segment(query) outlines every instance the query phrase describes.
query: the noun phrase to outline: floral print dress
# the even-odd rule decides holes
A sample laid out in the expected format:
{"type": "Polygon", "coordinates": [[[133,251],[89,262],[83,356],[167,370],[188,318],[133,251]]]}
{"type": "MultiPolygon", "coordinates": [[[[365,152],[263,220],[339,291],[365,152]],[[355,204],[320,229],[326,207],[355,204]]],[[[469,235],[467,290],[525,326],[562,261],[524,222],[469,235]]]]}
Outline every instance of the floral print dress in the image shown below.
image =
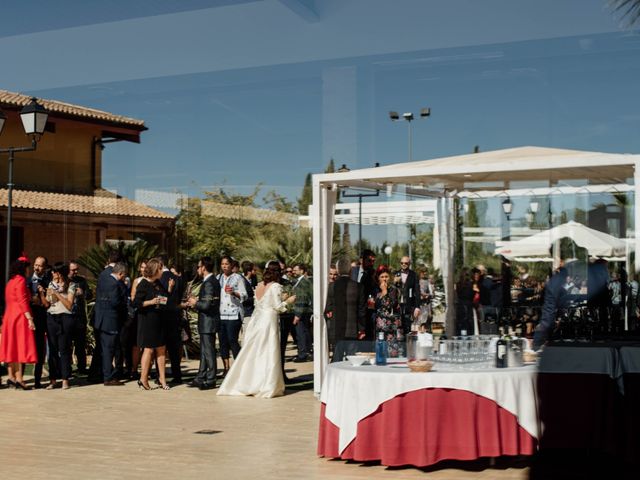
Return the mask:
{"type": "Polygon", "coordinates": [[[378,291],[375,298],[375,317],[376,339],[380,331],[384,332],[388,347],[388,355],[390,358],[395,357],[405,356],[404,332],[402,328],[400,307],[399,302],[399,293],[396,287],[390,286],[384,296],[380,290],[378,291]]]}

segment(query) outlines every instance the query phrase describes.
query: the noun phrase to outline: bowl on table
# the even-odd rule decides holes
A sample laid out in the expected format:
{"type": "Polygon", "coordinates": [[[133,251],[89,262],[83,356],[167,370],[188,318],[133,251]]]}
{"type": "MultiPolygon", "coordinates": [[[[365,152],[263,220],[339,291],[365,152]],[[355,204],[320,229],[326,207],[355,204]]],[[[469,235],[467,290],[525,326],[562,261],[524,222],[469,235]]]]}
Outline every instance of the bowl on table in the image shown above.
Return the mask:
{"type": "Polygon", "coordinates": [[[428,360],[411,360],[406,363],[412,372],[428,372],[432,370],[433,366],[433,362],[428,360]]]}
{"type": "Polygon", "coordinates": [[[362,365],[369,360],[369,357],[364,355],[350,355],[348,356],[347,357],[347,361],[353,366],[360,366],[362,365]]]}

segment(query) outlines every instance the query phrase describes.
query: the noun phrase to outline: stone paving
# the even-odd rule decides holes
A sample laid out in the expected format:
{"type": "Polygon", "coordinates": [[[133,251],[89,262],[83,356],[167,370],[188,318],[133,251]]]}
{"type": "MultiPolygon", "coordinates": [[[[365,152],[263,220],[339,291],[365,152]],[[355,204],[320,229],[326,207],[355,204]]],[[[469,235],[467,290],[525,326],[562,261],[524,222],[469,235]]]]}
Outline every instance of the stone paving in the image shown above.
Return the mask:
{"type": "MultiPolygon", "coordinates": [[[[288,376],[307,382],[287,390],[285,397],[267,400],[251,398],[217,397],[214,390],[202,391],[181,385],[169,390],[142,391],[133,381],[122,387],[105,387],[101,385],[74,386],[70,390],[34,391],[0,390],[0,471],[2,479],[114,479],[147,478],[313,479],[320,478],[353,479],[375,478],[494,479],[523,479],[529,477],[525,462],[499,460],[493,468],[487,461],[447,464],[424,470],[413,468],[394,468],[318,458],[316,452],[319,405],[310,387],[312,363],[287,363],[288,376]]],[[[198,362],[185,361],[182,367],[194,374],[198,362]]]]}

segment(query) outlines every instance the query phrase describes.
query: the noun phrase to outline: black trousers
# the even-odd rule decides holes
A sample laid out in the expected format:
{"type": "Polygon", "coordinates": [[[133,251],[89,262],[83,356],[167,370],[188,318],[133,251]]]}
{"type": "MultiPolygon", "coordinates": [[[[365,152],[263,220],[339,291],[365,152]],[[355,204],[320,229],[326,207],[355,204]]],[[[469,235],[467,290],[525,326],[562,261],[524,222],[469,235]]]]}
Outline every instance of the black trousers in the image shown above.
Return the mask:
{"type": "Polygon", "coordinates": [[[290,332],[294,331],[293,326],[293,321],[294,315],[289,313],[279,315],[280,327],[280,346],[281,362],[283,371],[284,371],[285,357],[286,346],[290,332]]]}
{"type": "Polygon", "coordinates": [[[102,349],[101,342],[100,331],[94,328],[93,333],[95,342],[92,356],[92,360],[90,365],[88,374],[88,378],[90,382],[100,382],[103,380],[102,373],[102,349]]]}
{"type": "Polygon", "coordinates": [[[34,380],[36,385],[39,385],[41,382],[43,367],[46,357],[46,346],[47,342],[46,338],[47,324],[47,313],[43,310],[42,312],[38,311],[34,308],[33,310],[34,322],[36,328],[34,334],[35,341],[38,360],[34,367],[34,380]]]}
{"type": "Polygon", "coordinates": [[[58,379],[67,380],[71,378],[72,344],[72,339],[76,325],[76,320],[74,316],[70,314],[48,314],[47,320],[49,355],[49,375],[51,379],[58,379]]]}
{"type": "Polygon", "coordinates": [[[198,372],[194,380],[195,383],[201,384],[204,386],[215,386],[216,378],[216,372],[217,368],[216,363],[215,333],[200,333],[200,363],[198,372]]]}
{"type": "Polygon", "coordinates": [[[119,343],[120,337],[119,332],[112,332],[100,331],[99,335],[100,339],[101,348],[103,381],[105,382],[116,379],[116,371],[114,368],[114,360],[116,356],[116,353],[119,348],[119,343]]]}
{"type": "Polygon", "coordinates": [[[84,313],[79,315],[75,315],[76,321],[76,328],[75,328],[72,336],[73,350],[77,360],[77,367],[79,371],[85,371],[87,364],[86,346],[87,330],[87,321],[84,313]]]}
{"type": "Polygon", "coordinates": [[[133,364],[133,349],[137,342],[137,323],[136,318],[128,317],[124,324],[120,336],[121,348],[124,365],[125,374],[133,374],[135,366],[133,364]]]}
{"type": "Polygon", "coordinates": [[[298,344],[298,358],[303,359],[310,356],[312,346],[311,325],[311,313],[301,315],[298,323],[295,326],[297,334],[298,344]]]}
{"type": "Polygon", "coordinates": [[[179,312],[172,312],[167,314],[164,318],[166,323],[166,347],[171,367],[172,374],[171,374],[173,381],[181,381],[182,377],[181,368],[181,357],[182,341],[180,331],[180,326],[181,318],[179,312]]]}
{"type": "Polygon", "coordinates": [[[226,359],[230,358],[230,350],[233,355],[234,359],[238,356],[240,350],[239,335],[242,325],[242,321],[239,316],[237,320],[218,320],[218,335],[220,346],[220,352],[221,358],[226,359]]]}

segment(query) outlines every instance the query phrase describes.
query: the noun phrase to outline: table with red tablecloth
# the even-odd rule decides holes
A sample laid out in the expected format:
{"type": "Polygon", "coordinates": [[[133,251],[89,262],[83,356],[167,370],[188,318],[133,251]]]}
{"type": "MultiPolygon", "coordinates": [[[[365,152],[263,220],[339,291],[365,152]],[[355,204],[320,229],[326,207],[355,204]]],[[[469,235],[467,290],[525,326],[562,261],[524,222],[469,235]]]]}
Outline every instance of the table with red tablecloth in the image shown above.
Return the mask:
{"type": "Polygon", "coordinates": [[[377,460],[388,466],[407,465],[428,466],[443,460],[472,460],[483,457],[496,457],[504,455],[531,455],[536,451],[540,428],[536,405],[536,367],[497,369],[462,370],[437,363],[434,371],[425,373],[411,372],[402,362],[385,366],[352,366],[346,362],[330,364],[322,385],[318,452],[320,456],[361,461],[377,460]]]}

